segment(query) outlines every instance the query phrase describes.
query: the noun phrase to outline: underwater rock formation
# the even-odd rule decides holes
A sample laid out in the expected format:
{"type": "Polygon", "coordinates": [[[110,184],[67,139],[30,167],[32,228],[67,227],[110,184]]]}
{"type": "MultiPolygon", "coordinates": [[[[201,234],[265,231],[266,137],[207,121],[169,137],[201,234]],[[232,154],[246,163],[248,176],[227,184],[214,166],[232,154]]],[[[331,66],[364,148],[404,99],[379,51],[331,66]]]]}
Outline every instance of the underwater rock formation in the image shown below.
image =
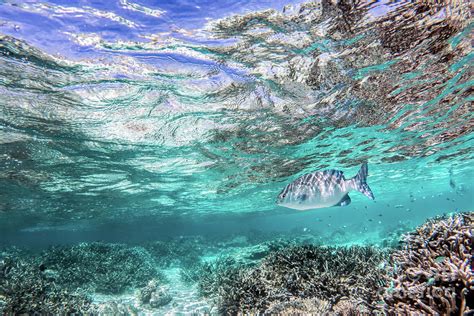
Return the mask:
{"type": "Polygon", "coordinates": [[[148,304],[152,308],[156,308],[164,306],[168,304],[172,301],[172,297],[167,290],[159,286],[159,281],[155,280],[151,280],[148,285],[141,289],[138,293],[137,298],[141,304],[148,304]]]}
{"type": "Polygon", "coordinates": [[[474,226],[474,212],[430,220],[413,232],[405,236],[405,244],[402,249],[392,253],[393,264],[391,284],[383,298],[387,305],[385,309],[390,314],[396,315],[403,314],[415,314],[426,313],[434,315],[462,315],[469,310],[474,310],[474,287],[472,242],[473,238],[472,230],[474,226]]]}

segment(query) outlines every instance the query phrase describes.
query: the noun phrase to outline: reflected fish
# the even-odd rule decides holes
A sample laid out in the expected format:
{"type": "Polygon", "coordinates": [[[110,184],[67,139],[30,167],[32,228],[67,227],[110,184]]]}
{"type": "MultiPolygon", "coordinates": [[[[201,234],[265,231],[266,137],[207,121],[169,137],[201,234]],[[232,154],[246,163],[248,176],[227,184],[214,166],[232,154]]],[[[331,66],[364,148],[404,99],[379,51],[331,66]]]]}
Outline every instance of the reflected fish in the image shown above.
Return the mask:
{"type": "Polygon", "coordinates": [[[303,175],[285,187],[278,196],[277,201],[278,205],[297,210],[304,210],[322,208],[336,206],[345,206],[350,204],[351,200],[348,193],[354,190],[360,192],[372,200],[374,200],[374,196],[366,181],[368,173],[368,164],[364,163],[355,177],[351,179],[346,180],[342,171],[336,170],[331,170],[319,171],[303,175]]]}

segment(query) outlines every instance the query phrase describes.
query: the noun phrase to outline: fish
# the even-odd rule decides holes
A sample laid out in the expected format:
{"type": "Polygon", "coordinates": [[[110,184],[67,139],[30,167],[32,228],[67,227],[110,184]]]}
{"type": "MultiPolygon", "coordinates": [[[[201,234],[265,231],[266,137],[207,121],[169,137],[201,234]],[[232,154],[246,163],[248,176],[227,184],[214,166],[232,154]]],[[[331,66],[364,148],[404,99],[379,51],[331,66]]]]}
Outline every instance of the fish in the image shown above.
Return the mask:
{"type": "Polygon", "coordinates": [[[359,191],[371,200],[375,199],[372,191],[367,183],[368,169],[367,163],[363,163],[359,171],[356,176],[350,179],[346,180],[343,172],[338,170],[326,170],[305,174],[286,186],[278,195],[276,203],[281,206],[298,210],[305,210],[323,208],[337,206],[347,206],[352,202],[348,192],[355,191],[359,191]]]}
{"type": "Polygon", "coordinates": [[[453,178],[453,174],[452,165],[449,170],[449,183],[450,187],[454,190],[456,189],[456,184],[453,178]]]}

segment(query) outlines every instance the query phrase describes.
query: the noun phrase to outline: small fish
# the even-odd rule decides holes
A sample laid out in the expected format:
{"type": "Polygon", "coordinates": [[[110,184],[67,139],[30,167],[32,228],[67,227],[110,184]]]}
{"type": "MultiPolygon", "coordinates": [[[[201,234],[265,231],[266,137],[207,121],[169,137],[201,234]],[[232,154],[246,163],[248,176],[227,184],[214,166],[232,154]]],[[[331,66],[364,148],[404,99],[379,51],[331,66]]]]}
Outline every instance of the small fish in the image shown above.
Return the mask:
{"type": "Polygon", "coordinates": [[[357,175],[353,179],[346,180],[342,171],[332,170],[319,171],[303,175],[285,187],[278,196],[277,200],[277,204],[286,207],[299,210],[304,210],[322,208],[334,206],[345,206],[350,204],[351,200],[348,193],[353,190],[359,191],[372,200],[374,200],[374,196],[366,181],[368,173],[368,168],[367,163],[363,163],[357,175]]]}
{"type": "Polygon", "coordinates": [[[452,167],[450,167],[449,172],[449,183],[450,187],[454,190],[456,189],[456,184],[453,178],[453,172],[452,167]]]}

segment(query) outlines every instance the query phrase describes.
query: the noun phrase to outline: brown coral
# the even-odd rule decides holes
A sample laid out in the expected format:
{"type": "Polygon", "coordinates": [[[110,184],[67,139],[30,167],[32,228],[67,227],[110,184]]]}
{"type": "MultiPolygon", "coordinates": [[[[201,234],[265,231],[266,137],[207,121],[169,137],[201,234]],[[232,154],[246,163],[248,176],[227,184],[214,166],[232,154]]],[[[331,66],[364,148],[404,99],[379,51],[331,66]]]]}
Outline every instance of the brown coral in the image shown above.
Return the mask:
{"type": "Polygon", "coordinates": [[[350,315],[343,310],[349,305],[353,314],[362,314],[372,312],[376,308],[376,302],[382,299],[378,290],[383,281],[385,273],[383,263],[386,253],[371,247],[359,247],[341,248],[310,245],[294,246],[294,245],[272,252],[257,265],[251,267],[237,264],[231,260],[220,260],[202,270],[202,276],[199,282],[200,291],[205,296],[217,296],[218,309],[223,314],[254,313],[258,314],[265,313],[275,314],[312,313],[315,309],[319,309],[318,314],[322,314],[326,311],[332,311],[342,315],[350,315]]]}
{"type": "Polygon", "coordinates": [[[384,299],[387,305],[387,313],[392,314],[405,314],[422,313],[452,315],[460,315],[474,308],[468,304],[469,298],[472,302],[474,287],[474,281],[472,269],[473,262],[472,249],[472,230],[474,219],[474,212],[464,214],[459,214],[452,217],[431,220],[420,227],[414,232],[406,236],[404,248],[393,253],[392,258],[394,263],[392,284],[385,294],[384,299]]]}
{"type": "Polygon", "coordinates": [[[284,302],[279,302],[271,304],[268,308],[265,313],[271,315],[325,315],[329,314],[330,310],[330,305],[328,301],[315,298],[311,299],[296,299],[284,302]]]}

